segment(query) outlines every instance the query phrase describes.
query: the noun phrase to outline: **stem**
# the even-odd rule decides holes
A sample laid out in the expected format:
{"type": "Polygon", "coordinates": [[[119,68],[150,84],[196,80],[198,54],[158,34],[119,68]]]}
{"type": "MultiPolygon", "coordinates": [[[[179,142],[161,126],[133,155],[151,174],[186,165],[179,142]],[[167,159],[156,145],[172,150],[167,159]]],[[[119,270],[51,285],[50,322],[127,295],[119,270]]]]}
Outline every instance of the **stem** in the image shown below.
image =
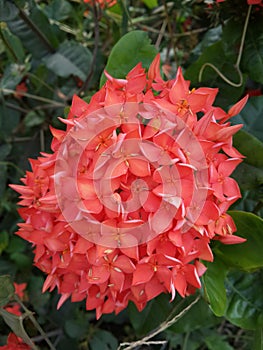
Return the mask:
{"type": "Polygon", "coordinates": [[[200,70],[198,79],[200,83],[202,79],[203,72],[206,67],[209,67],[213,69],[221,78],[223,80],[230,85],[234,87],[241,87],[243,84],[243,77],[242,73],[240,69],[240,64],[243,52],[245,40],[246,35],[250,16],[252,7],[252,5],[249,5],[246,17],[242,34],[241,41],[237,58],[236,62],[234,66],[239,76],[239,83],[235,83],[231,81],[217,68],[211,63],[206,63],[202,66],[200,70]]]}
{"type": "Polygon", "coordinates": [[[56,350],[52,343],[50,341],[46,334],[33,315],[33,313],[28,309],[27,308],[19,298],[17,295],[14,295],[14,299],[18,302],[21,307],[25,312],[26,315],[31,321],[35,327],[39,332],[43,338],[49,346],[51,350],[56,350]]]}
{"type": "MultiPolygon", "coordinates": [[[[45,102],[51,104],[52,104],[57,107],[65,107],[65,104],[62,104],[62,103],[39,96],[30,94],[25,92],[19,92],[20,95],[30,98],[40,101],[45,102]]],[[[0,92],[2,92],[8,94],[13,94],[17,92],[14,90],[2,88],[1,87],[0,92]]]]}

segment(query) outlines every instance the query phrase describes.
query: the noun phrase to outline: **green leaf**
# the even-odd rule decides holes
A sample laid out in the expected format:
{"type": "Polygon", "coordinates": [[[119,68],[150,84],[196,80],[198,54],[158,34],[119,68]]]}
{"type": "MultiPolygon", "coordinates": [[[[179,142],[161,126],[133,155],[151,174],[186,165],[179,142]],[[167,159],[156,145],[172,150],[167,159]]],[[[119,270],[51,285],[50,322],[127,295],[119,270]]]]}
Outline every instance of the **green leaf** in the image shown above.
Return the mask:
{"type": "Polygon", "coordinates": [[[149,9],[153,9],[153,8],[158,6],[158,1],[156,0],[143,0],[143,2],[149,9]]]}
{"type": "MultiPolygon", "coordinates": [[[[5,68],[4,73],[0,82],[0,85],[2,89],[6,89],[15,90],[16,87],[21,81],[27,72],[29,67],[25,65],[15,64],[17,63],[11,63],[5,68]]],[[[3,94],[11,94],[9,93],[3,92],[5,93],[3,94]]]]}
{"type": "Polygon", "coordinates": [[[74,41],[66,41],[61,44],[57,52],[44,59],[44,61],[49,69],[59,76],[64,77],[68,77],[72,75],[79,77],[83,81],[85,81],[90,70],[90,66],[92,58],[92,56],[89,50],[80,44],[74,41]]]}
{"type": "Polygon", "coordinates": [[[256,82],[263,83],[263,29],[260,21],[251,21],[248,27],[248,31],[247,31],[245,44],[241,63],[243,70],[247,72],[250,78],[256,82]]]}
{"type": "Polygon", "coordinates": [[[1,32],[2,39],[6,47],[6,51],[11,53],[10,58],[14,61],[18,61],[22,63],[23,62],[25,58],[25,54],[24,49],[21,42],[19,38],[11,33],[6,25],[7,24],[1,24],[0,30],[1,32]]]}
{"type": "Polygon", "coordinates": [[[34,344],[26,332],[23,325],[23,318],[22,316],[18,316],[8,312],[0,308],[0,314],[3,318],[4,320],[11,329],[18,337],[22,338],[24,342],[30,346],[31,346],[32,349],[36,349],[35,345],[34,344]]]}
{"type": "Polygon", "coordinates": [[[58,44],[56,36],[53,32],[49,22],[47,18],[42,11],[34,7],[32,12],[28,16],[25,12],[22,16],[20,12],[19,15],[12,19],[7,21],[8,26],[10,30],[14,35],[18,36],[25,48],[31,53],[34,58],[42,59],[46,55],[53,52],[58,44]]]}
{"type": "Polygon", "coordinates": [[[0,276],[0,305],[1,307],[6,305],[12,298],[15,292],[15,290],[12,282],[10,276],[0,276]]]}
{"type": "Polygon", "coordinates": [[[7,165],[5,164],[1,164],[0,162],[0,196],[2,197],[4,192],[5,192],[7,180],[7,165]]]}
{"type": "Polygon", "coordinates": [[[237,231],[235,234],[244,238],[248,240],[245,243],[232,245],[227,245],[221,244],[216,248],[215,252],[227,266],[234,267],[248,271],[249,271],[263,267],[263,241],[262,237],[263,227],[263,220],[259,217],[251,213],[244,212],[240,211],[229,211],[229,213],[234,220],[237,227],[237,231]]]}
{"type": "Polygon", "coordinates": [[[234,135],[233,139],[234,143],[234,147],[235,147],[246,157],[245,160],[246,163],[258,168],[261,168],[263,171],[263,143],[255,137],[252,135],[243,130],[241,130],[236,134],[234,135]]]}
{"type": "MultiPolygon", "coordinates": [[[[125,78],[129,71],[133,68],[141,61],[143,68],[148,68],[156,55],[157,51],[153,45],[151,45],[149,38],[146,32],[137,30],[128,33],[121,38],[116,44],[113,48],[110,55],[105,69],[108,73],[117,78],[125,78]]],[[[107,80],[103,72],[100,82],[101,87],[107,80]]]]}
{"type": "Polygon", "coordinates": [[[0,0],[0,21],[7,21],[12,19],[16,17],[18,13],[18,10],[14,4],[8,0],[0,0]]]}
{"type": "Polygon", "coordinates": [[[243,124],[243,130],[250,133],[260,140],[262,143],[263,141],[263,125],[262,121],[263,109],[263,96],[259,96],[255,97],[250,97],[244,108],[242,110],[238,115],[230,119],[233,124],[243,124]]]}
{"type": "Polygon", "coordinates": [[[234,272],[228,275],[226,280],[227,296],[228,303],[225,315],[230,322],[240,327],[251,330],[263,327],[263,282],[262,284],[263,276],[263,271],[261,270],[253,273],[234,272]]]}
{"type": "Polygon", "coordinates": [[[237,72],[234,68],[235,60],[235,55],[231,58],[225,54],[224,49],[223,42],[219,41],[205,49],[202,54],[196,62],[189,66],[185,73],[185,78],[190,80],[193,87],[202,85],[203,86],[208,86],[212,87],[219,88],[218,96],[216,102],[220,107],[224,108],[228,107],[230,102],[235,103],[239,99],[242,94],[244,90],[244,84],[238,88],[230,85],[220,78],[218,74],[210,67],[206,67],[203,72],[201,82],[200,84],[199,79],[199,74],[204,64],[208,63],[212,64],[231,81],[235,83],[238,83],[240,79],[237,72]]]}
{"type": "Polygon", "coordinates": [[[42,114],[41,111],[37,113],[34,111],[30,111],[25,117],[24,122],[25,126],[29,128],[31,128],[37,126],[42,125],[45,120],[45,116],[43,112],[42,114]]]}
{"type": "Polygon", "coordinates": [[[220,40],[222,35],[222,27],[220,24],[218,27],[212,28],[207,31],[204,35],[201,42],[199,42],[197,46],[192,50],[191,55],[192,55],[197,58],[203,53],[204,49],[210,46],[220,40]]]}
{"type": "Polygon", "coordinates": [[[66,320],[64,327],[66,333],[70,338],[75,339],[81,338],[87,334],[88,328],[88,322],[87,318],[83,323],[83,318],[78,318],[80,319],[74,319],[66,320]]]}
{"type": "Polygon", "coordinates": [[[100,329],[98,329],[94,334],[92,338],[89,343],[91,350],[116,350],[118,346],[118,344],[117,340],[110,332],[100,329]]]}
{"type": "MultiPolygon", "coordinates": [[[[221,320],[220,318],[215,316],[204,299],[200,299],[192,308],[175,323],[168,329],[170,329],[177,333],[185,333],[191,332],[195,330],[199,330],[205,327],[210,327],[219,323],[221,320]]],[[[193,301],[193,297],[188,297],[183,300],[182,307],[180,307],[180,311],[183,309],[193,301]]]]}
{"type": "Polygon", "coordinates": [[[263,344],[263,328],[259,328],[255,330],[254,340],[253,347],[254,350],[262,350],[263,344]]]}
{"type": "Polygon", "coordinates": [[[54,0],[49,4],[51,5],[46,6],[44,10],[48,17],[53,19],[57,21],[62,21],[66,19],[72,15],[73,8],[69,2],[65,0],[54,0]]]}
{"type": "Polygon", "coordinates": [[[222,335],[215,332],[213,332],[213,334],[204,335],[204,341],[206,345],[209,350],[234,350],[234,348],[230,345],[227,342],[222,335]]]}
{"type": "Polygon", "coordinates": [[[129,318],[132,325],[137,335],[141,335],[145,334],[150,331],[156,327],[167,318],[172,309],[172,305],[169,301],[170,296],[163,294],[148,303],[144,310],[143,309],[140,313],[132,302],[128,307],[129,318]]]}
{"type": "Polygon", "coordinates": [[[214,262],[206,262],[207,271],[205,273],[202,278],[205,296],[210,305],[212,310],[216,316],[223,316],[225,311],[226,305],[226,292],[224,282],[226,275],[228,271],[226,266],[220,259],[220,258],[215,256],[214,262]]]}
{"type": "Polygon", "coordinates": [[[2,231],[1,233],[0,231],[0,255],[1,255],[3,251],[7,248],[9,240],[9,236],[7,232],[6,231],[2,231]]]}

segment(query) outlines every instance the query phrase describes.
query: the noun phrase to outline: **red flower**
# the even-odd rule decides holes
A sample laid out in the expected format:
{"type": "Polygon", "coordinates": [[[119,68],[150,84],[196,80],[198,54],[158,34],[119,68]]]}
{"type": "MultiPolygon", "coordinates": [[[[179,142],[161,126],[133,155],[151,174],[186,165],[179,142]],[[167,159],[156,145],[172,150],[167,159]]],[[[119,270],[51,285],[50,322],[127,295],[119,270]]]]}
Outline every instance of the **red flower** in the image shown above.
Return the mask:
{"type": "Polygon", "coordinates": [[[30,350],[30,349],[29,345],[25,344],[22,339],[17,337],[14,333],[11,333],[8,335],[7,344],[3,346],[0,346],[0,349],[7,350],[30,350]]]}
{"type": "Polygon", "coordinates": [[[106,72],[107,82],[92,98],[89,104],[74,96],[68,119],[61,119],[66,125],[66,131],[53,129],[52,154],[44,154],[36,160],[31,160],[32,172],[27,172],[22,185],[10,185],[21,194],[19,213],[25,222],[20,224],[19,235],[33,244],[35,248],[35,265],[48,275],[42,290],[58,288],[61,297],[58,307],[70,296],[72,301],[86,300],[86,310],[96,309],[97,317],[104,313],[119,312],[125,308],[129,301],[133,301],[139,310],[143,309],[148,301],[161,293],[171,293],[172,300],[177,292],[182,296],[188,296],[201,286],[199,277],[206,271],[199,259],[213,261],[213,255],[209,245],[214,238],[226,243],[242,243],[243,239],[233,235],[236,226],[226,212],[227,208],[241,196],[238,185],[230,176],[243,157],[232,145],[232,137],[242,125],[231,126],[228,119],[239,113],[246,102],[247,96],[231,108],[228,113],[213,105],[218,89],[205,88],[189,89],[190,82],[185,81],[180,68],[175,79],[164,81],[159,72],[159,54],[152,63],[147,74],[139,63],[124,79],[115,79],[106,72]],[[196,118],[199,111],[204,115],[201,119],[196,118]]]}

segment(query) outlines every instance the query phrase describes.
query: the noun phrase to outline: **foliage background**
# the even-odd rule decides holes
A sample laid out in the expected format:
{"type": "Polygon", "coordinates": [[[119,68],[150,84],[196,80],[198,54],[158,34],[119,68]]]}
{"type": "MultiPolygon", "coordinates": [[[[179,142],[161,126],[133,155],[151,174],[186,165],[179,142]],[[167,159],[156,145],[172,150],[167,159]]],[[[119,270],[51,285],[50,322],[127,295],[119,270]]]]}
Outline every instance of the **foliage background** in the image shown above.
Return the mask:
{"type": "Polygon", "coordinates": [[[263,349],[263,285],[262,281],[263,249],[263,100],[262,92],[263,74],[263,8],[260,4],[249,6],[245,0],[228,0],[218,3],[214,1],[188,0],[159,1],[155,0],[133,1],[119,0],[114,6],[102,8],[93,2],[85,3],[80,0],[0,0],[0,252],[0,314],[0,344],[5,344],[10,328],[25,339],[28,335],[41,350],[50,348],[29,317],[29,310],[34,312],[35,318],[50,339],[55,349],[117,349],[120,342],[130,342],[142,337],[177,314],[193,301],[192,297],[182,300],[178,296],[173,303],[169,303],[169,296],[163,295],[150,302],[140,314],[133,305],[119,315],[107,315],[96,321],[94,312],[86,312],[84,304],[67,302],[60,310],[56,310],[57,292],[41,294],[44,277],[32,264],[32,249],[30,245],[15,235],[19,219],[16,209],[17,195],[8,187],[8,183],[19,183],[19,179],[29,167],[27,158],[36,158],[40,151],[48,152],[51,138],[48,126],[62,127],[57,117],[66,116],[73,94],[77,94],[87,100],[104,82],[103,68],[115,77],[123,78],[140,60],[146,69],[157,52],[161,53],[165,73],[168,78],[174,77],[178,66],[182,66],[186,78],[191,80],[191,87],[206,86],[221,88],[215,104],[226,110],[245,94],[249,94],[249,101],[240,114],[232,119],[233,123],[244,123],[244,128],[234,137],[234,145],[247,157],[234,174],[241,188],[243,197],[232,209],[231,214],[235,220],[239,234],[249,240],[244,245],[236,246],[213,245],[215,262],[207,264],[208,270],[203,279],[203,288],[200,292],[201,298],[189,311],[170,327],[156,336],[153,341],[167,341],[161,345],[149,345],[146,349],[210,349],[214,350],[247,349],[263,349]],[[18,283],[27,282],[27,288],[23,302],[26,307],[24,320],[4,314],[3,307],[14,297],[8,276],[18,283]],[[209,66],[203,67],[207,63],[214,65],[229,81],[224,80],[209,66]],[[244,27],[249,10],[249,19],[246,33],[244,27]]]}

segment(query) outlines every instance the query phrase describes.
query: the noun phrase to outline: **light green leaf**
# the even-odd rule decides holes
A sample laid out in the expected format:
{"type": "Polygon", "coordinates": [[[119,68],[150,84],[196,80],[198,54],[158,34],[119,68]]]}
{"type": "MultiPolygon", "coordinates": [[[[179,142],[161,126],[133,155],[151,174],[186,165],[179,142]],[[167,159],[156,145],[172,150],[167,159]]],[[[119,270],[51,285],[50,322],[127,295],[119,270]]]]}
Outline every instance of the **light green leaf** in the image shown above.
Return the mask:
{"type": "Polygon", "coordinates": [[[80,44],[74,41],[66,41],[61,44],[57,52],[51,55],[44,59],[44,61],[49,69],[59,76],[64,77],[68,77],[72,75],[79,77],[83,81],[85,80],[90,70],[90,67],[92,56],[89,50],[80,44]]]}
{"type": "Polygon", "coordinates": [[[263,267],[263,234],[263,220],[259,217],[251,213],[239,211],[229,211],[229,213],[232,217],[237,227],[237,231],[235,234],[244,238],[248,240],[245,243],[232,245],[227,245],[221,244],[216,248],[215,252],[226,265],[230,267],[234,267],[248,271],[254,270],[263,267]]]}
{"type": "Polygon", "coordinates": [[[226,280],[227,296],[228,303],[225,315],[230,322],[240,327],[251,330],[263,327],[263,282],[262,284],[263,276],[263,270],[252,273],[236,272],[229,274],[226,280]]]}
{"type": "Polygon", "coordinates": [[[152,9],[157,6],[158,6],[158,1],[156,0],[143,0],[143,2],[148,8],[152,9]]]}
{"type": "MultiPolygon", "coordinates": [[[[119,78],[125,78],[129,71],[133,68],[141,61],[143,68],[148,68],[156,55],[157,51],[153,45],[151,44],[147,33],[143,31],[136,30],[128,33],[121,38],[116,44],[113,48],[109,57],[105,70],[114,77],[119,78]]],[[[106,79],[105,75],[103,73],[101,77],[100,86],[101,86],[105,83],[106,79]]]]}
{"type": "Polygon", "coordinates": [[[225,311],[226,305],[226,292],[224,282],[228,270],[225,264],[221,261],[219,257],[215,256],[214,262],[206,262],[207,271],[205,273],[202,278],[203,282],[203,285],[205,296],[212,310],[216,316],[223,316],[225,311]]]}
{"type": "Polygon", "coordinates": [[[23,318],[22,316],[18,316],[8,312],[3,309],[0,308],[0,314],[3,318],[6,323],[17,336],[23,339],[24,342],[29,345],[32,349],[37,350],[36,346],[34,344],[26,332],[23,325],[23,318]]]}

